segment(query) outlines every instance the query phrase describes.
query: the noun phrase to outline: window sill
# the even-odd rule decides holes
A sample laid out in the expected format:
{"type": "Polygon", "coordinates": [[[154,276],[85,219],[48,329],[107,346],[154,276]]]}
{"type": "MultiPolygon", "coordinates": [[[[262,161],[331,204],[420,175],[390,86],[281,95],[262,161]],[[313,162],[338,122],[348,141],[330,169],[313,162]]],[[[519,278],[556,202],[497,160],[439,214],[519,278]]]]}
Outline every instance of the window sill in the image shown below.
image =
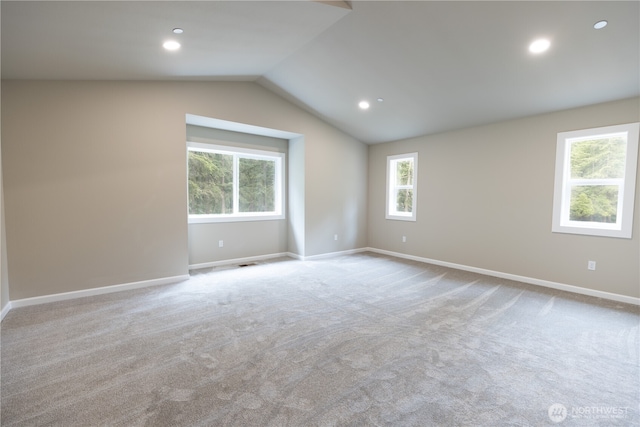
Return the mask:
{"type": "Polygon", "coordinates": [[[282,220],[286,219],[285,215],[277,215],[225,215],[224,216],[216,215],[189,216],[188,221],[189,224],[216,223],[241,222],[252,221],[265,221],[282,220]]]}
{"type": "Polygon", "coordinates": [[[385,219],[390,220],[407,221],[411,221],[415,222],[416,220],[415,216],[401,216],[391,215],[387,215],[385,218],[385,219]]]}
{"type": "Polygon", "coordinates": [[[629,239],[632,238],[632,230],[612,228],[581,226],[556,226],[558,225],[552,227],[552,232],[557,233],[574,234],[579,235],[594,236],[618,238],[625,238],[629,239]]]}

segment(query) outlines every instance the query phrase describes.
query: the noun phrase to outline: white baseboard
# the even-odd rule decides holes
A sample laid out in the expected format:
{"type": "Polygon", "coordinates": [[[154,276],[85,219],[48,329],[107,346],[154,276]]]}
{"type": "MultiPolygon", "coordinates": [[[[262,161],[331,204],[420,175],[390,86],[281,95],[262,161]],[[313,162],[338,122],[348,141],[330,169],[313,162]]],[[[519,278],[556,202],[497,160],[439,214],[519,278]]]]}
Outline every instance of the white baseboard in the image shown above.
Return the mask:
{"type": "Polygon", "coordinates": [[[105,294],[122,291],[175,283],[189,279],[189,275],[176,276],[149,280],[109,286],[55,294],[41,296],[14,300],[10,302],[11,308],[22,307],[79,298],[105,294]]]}
{"type": "Polygon", "coordinates": [[[640,306],[640,298],[633,297],[585,288],[577,286],[560,283],[539,279],[527,277],[469,266],[426,258],[390,251],[374,248],[366,248],[366,250],[377,253],[427,263],[481,274],[535,285],[564,291],[606,299],[640,306]]]}
{"type": "MultiPolygon", "coordinates": [[[[396,257],[487,275],[574,293],[626,303],[640,306],[640,298],[638,298],[549,281],[490,270],[411,255],[374,248],[367,247],[358,249],[315,255],[307,257],[292,253],[281,253],[252,257],[234,259],[201,264],[190,265],[189,269],[205,268],[233,264],[238,264],[286,256],[303,261],[309,261],[364,252],[368,251],[396,257]]],[[[79,298],[148,287],[175,283],[189,279],[189,275],[176,276],[129,283],[55,294],[21,299],[10,301],[3,307],[0,316],[0,322],[12,308],[22,307],[79,298]]]]}
{"type": "Polygon", "coordinates": [[[304,256],[302,255],[297,254],[289,252],[287,252],[286,255],[291,258],[298,260],[304,260],[304,256]]]}
{"type": "Polygon", "coordinates": [[[223,260],[211,262],[195,264],[189,265],[189,270],[201,269],[205,268],[209,268],[228,265],[238,264],[242,264],[281,257],[291,257],[296,258],[297,256],[293,254],[289,253],[276,253],[270,254],[257,256],[240,258],[223,260]]]}
{"type": "Polygon", "coordinates": [[[12,303],[9,301],[2,309],[0,316],[0,321],[2,321],[6,315],[11,309],[12,307],[12,303]]]}
{"type": "Polygon", "coordinates": [[[371,250],[370,248],[357,248],[359,249],[354,249],[342,251],[326,253],[315,255],[299,258],[306,261],[317,260],[334,257],[359,253],[371,250]]]}

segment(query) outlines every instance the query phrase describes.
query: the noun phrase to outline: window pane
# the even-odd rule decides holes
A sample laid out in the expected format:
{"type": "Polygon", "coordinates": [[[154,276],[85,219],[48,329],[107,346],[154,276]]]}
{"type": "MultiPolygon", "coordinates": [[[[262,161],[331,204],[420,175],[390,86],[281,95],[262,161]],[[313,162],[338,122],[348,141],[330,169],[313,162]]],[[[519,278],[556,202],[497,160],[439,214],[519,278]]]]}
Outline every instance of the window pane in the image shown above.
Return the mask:
{"type": "Polygon", "coordinates": [[[398,189],[396,196],[396,212],[404,212],[411,213],[413,205],[413,190],[409,189],[398,189]]]}
{"type": "Polygon", "coordinates": [[[626,139],[621,136],[613,136],[613,137],[601,139],[591,139],[573,142],[571,145],[571,178],[597,179],[618,178],[624,178],[625,161],[626,153],[626,139]]]}
{"type": "Polygon", "coordinates": [[[269,160],[261,160],[255,159],[239,158],[239,211],[244,213],[251,212],[275,212],[275,161],[269,160]]]}
{"type": "Polygon", "coordinates": [[[232,186],[233,174],[233,156],[229,155],[196,151],[188,151],[189,179],[189,214],[223,214],[232,213],[233,207],[233,190],[232,186]]]}
{"type": "Polygon", "coordinates": [[[413,160],[404,160],[396,162],[396,185],[413,185],[413,160]]]}
{"type": "Polygon", "coordinates": [[[582,221],[606,223],[616,223],[619,186],[574,186],[571,191],[570,216],[570,221],[582,221]]]}

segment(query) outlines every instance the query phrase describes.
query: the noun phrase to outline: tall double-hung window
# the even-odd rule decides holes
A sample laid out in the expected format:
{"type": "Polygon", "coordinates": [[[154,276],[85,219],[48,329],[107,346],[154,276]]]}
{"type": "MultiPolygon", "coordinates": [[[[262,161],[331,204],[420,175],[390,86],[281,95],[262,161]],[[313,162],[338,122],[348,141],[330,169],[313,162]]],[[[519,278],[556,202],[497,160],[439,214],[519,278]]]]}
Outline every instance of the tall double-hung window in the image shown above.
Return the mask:
{"type": "Polygon", "coordinates": [[[280,219],[284,218],[284,153],[239,148],[188,142],[188,199],[189,222],[198,222],[239,221],[280,219]]]}
{"type": "Polygon", "coordinates": [[[418,153],[405,154],[389,156],[387,158],[387,186],[386,209],[386,219],[416,221],[417,181],[418,153]]]}
{"type": "Polygon", "coordinates": [[[557,139],[556,170],[552,230],[557,232],[626,238],[631,238],[638,153],[639,123],[627,124],[559,133],[557,139]]]}

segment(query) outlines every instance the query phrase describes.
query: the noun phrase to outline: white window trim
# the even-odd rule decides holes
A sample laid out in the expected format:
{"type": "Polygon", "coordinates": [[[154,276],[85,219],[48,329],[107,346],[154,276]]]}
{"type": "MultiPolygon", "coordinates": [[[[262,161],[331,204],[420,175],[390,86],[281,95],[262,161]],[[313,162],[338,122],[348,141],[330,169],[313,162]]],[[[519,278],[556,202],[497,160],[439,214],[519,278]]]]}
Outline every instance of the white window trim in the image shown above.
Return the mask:
{"type": "MultiPolygon", "coordinates": [[[[280,172],[276,174],[274,185],[276,189],[275,202],[276,211],[272,212],[256,212],[244,213],[238,212],[239,196],[238,198],[239,187],[234,184],[233,209],[235,213],[231,214],[188,214],[188,220],[189,224],[198,223],[231,222],[248,221],[280,220],[286,218],[285,211],[285,153],[273,151],[267,151],[251,149],[240,147],[233,147],[187,141],[187,151],[200,151],[230,155],[234,155],[234,157],[239,154],[244,158],[251,158],[261,160],[272,160],[276,162],[276,170],[280,172]]],[[[237,162],[234,160],[233,169],[233,177],[234,183],[238,182],[238,173],[237,162]]]]}
{"type": "Polygon", "coordinates": [[[391,220],[412,221],[416,221],[417,215],[417,198],[418,152],[404,154],[387,156],[387,171],[386,194],[385,218],[391,220]],[[391,165],[399,160],[404,160],[407,159],[412,159],[413,163],[413,182],[411,186],[394,186],[396,170],[396,168],[391,165]],[[412,212],[408,213],[395,211],[395,190],[405,188],[413,188],[413,201],[412,212]]]}
{"type": "Polygon", "coordinates": [[[637,168],[640,123],[630,123],[626,124],[558,133],[557,140],[556,162],[552,227],[553,232],[621,238],[632,238],[634,200],[637,168]],[[605,179],[597,180],[593,179],[582,180],[570,179],[570,145],[573,140],[582,139],[589,137],[607,137],[616,134],[627,134],[627,147],[624,179],[605,179]],[[608,223],[573,221],[569,219],[570,188],[572,184],[611,185],[618,185],[620,189],[619,194],[616,223],[608,223]]]}

